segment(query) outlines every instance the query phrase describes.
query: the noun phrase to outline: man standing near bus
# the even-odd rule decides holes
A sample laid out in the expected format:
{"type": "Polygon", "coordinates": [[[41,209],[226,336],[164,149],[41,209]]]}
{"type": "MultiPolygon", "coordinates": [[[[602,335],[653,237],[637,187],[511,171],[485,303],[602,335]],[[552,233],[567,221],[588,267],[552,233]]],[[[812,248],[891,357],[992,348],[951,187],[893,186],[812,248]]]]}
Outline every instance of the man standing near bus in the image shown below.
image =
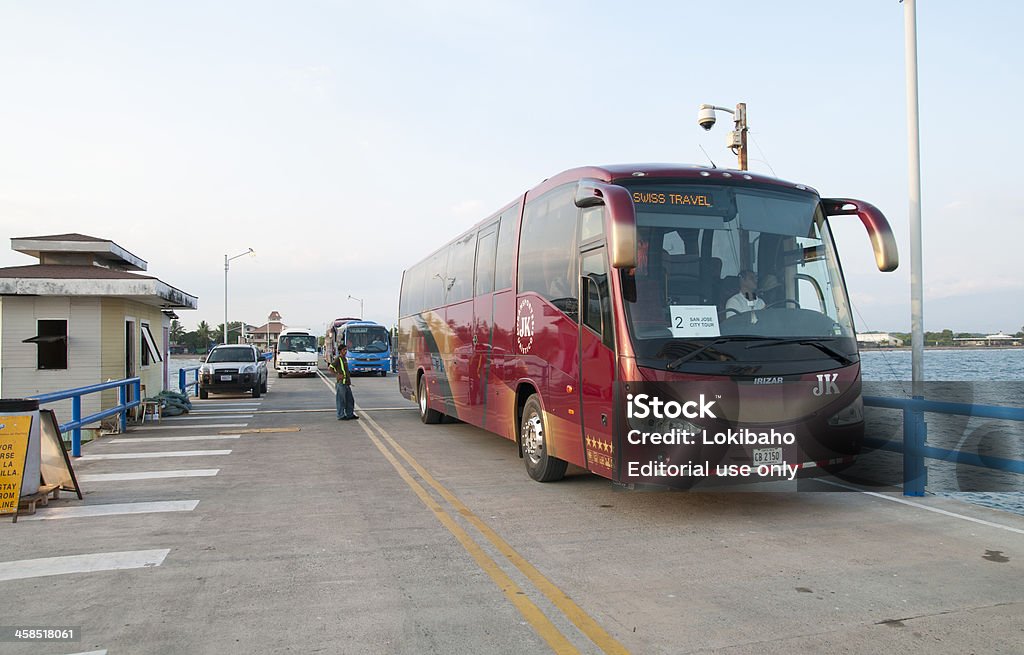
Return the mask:
{"type": "Polygon", "coordinates": [[[336,379],[336,408],[337,420],[350,420],[359,418],[354,412],[354,399],[351,389],[351,379],[346,359],[347,347],[341,343],[335,358],[328,366],[334,372],[336,379]]]}

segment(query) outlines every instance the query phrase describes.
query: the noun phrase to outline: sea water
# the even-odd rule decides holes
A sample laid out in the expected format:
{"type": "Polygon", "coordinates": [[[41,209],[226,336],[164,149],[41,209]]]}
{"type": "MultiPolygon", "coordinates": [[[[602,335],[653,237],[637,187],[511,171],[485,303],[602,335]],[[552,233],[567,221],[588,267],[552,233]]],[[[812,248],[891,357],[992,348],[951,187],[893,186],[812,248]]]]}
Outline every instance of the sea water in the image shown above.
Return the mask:
{"type": "MultiPolygon", "coordinates": [[[[923,359],[926,398],[954,402],[1024,407],[1024,348],[954,348],[950,349],[925,349],[923,359]]],[[[1024,515],[1024,475],[998,472],[980,468],[927,459],[929,492],[1024,515]]],[[[929,445],[1019,460],[1024,459],[1024,423],[925,413],[929,445]]],[[[912,396],[911,349],[893,350],[865,350],[861,352],[862,375],[865,395],[907,398],[912,396]]],[[[897,440],[901,438],[900,412],[868,407],[866,414],[869,435],[879,435],[897,440]]]]}
{"type": "MultiPolygon", "coordinates": [[[[926,349],[923,356],[925,381],[1024,381],[1024,348],[955,348],[951,349],[926,349]]],[[[907,381],[908,386],[912,376],[911,349],[893,350],[861,350],[862,375],[865,381],[907,381]]]]}

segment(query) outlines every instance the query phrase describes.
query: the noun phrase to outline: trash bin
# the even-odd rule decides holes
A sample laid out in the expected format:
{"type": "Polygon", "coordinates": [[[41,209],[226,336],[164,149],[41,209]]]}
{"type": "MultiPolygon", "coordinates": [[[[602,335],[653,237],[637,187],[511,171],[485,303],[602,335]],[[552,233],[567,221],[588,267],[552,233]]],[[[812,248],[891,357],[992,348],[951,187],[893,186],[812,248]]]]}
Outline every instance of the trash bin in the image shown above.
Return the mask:
{"type": "MultiPolygon", "coordinates": [[[[29,437],[22,478],[21,495],[23,497],[38,493],[40,486],[40,468],[41,464],[40,431],[39,401],[34,399],[0,399],[0,427],[0,434],[7,436],[24,431],[24,422],[17,419],[26,417],[30,422],[28,433],[29,437]]],[[[16,462],[15,466],[21,466],[21,462],[16,462]]]]}

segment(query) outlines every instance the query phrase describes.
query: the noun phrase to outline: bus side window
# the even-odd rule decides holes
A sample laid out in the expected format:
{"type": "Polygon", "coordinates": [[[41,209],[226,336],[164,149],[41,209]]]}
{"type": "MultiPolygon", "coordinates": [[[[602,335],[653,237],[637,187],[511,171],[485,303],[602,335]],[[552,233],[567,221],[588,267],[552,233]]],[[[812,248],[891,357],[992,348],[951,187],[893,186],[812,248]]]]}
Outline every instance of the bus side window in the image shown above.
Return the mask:
{"type": "Polygon", "coordinates": [[[578,321],[578,277],[576,265],[577,221],[579,210],[573,202],[574,185],[566,185],[553,190],[527,203],[524,215],[520,241],[518,274],[520,292],[535,292],[547,300],[574,321],[578,321]]]}
{"type": "Polygon", "coordinates": [[[475,296],[491,293],[494,289],[495,252],[497,241],[496,227],[492,226],[484,230],[490,230],[485,233],[482,231],[478,239],[476,268],[475,296]]]}
{"type": "Polygon", "coordinates": [[[500,223],[496,248],[494,288],[500,290],[512,286],[512,277],[516,230],[521,204],[517,204],[501,214],[500,223]]]}
{"type": "Polygon", "coordinates": [[[603,235],[604,233],[604,213],[602,207],[591,207],[582,209],[580,219],[580,242],[585,243],[590,240],[603,235]]]}
{"type": "Polygon", "coordinates": [[[473,279],[476,245],[476,234],[472,232],[461,237],[450,245],[447,267],[447,294],[444,299],[445,303],[455,303],[470,299],[473,295],[473,279]]]}
{"type": "Polygon", "coordinates": [[[601,299],[599,290],[596,281],[589,276],[581,278],[583,297],[584,295],[584,308],[583,323],[599,335],[603,334],[602,326],[601,303],[601,299]]]}
{"type": "Polygon", "coordinates": [[[581,262],[581,295],[586,306],[583,320],[586,325],[602,336],[602,343],[614,351],[614,337],[607,269],[604,248],[588,252],[583,254],[581,262]]]}
{"type": "Polygon", "coordinates": [[[448,245],[430,257],[425,277],[423,309],[428,310],[442,306],[446,303],[446,299],[449,287],[446,264],[448,257],[448,245]]]}

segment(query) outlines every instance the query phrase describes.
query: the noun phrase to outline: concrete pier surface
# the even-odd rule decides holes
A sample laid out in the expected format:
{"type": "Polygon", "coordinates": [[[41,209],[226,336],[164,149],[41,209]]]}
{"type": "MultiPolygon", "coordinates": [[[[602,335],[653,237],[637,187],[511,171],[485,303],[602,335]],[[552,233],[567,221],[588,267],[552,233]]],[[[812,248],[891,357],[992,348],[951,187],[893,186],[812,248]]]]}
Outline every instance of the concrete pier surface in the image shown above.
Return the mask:
{"type": "Polygon", "coordinates": [[[1024,644],[1024,517],[943,498],[904,499],[898,492],[634,492],[574,468],[563,481],[543,485],[530,480],[512,442],[464,424],[423,425],[392,377],[354,379],[358,421],[336,421],[331,383],[321,378],[270,378],[270,392],[258,400],[244,395],[212,396],[185,419],[170,418],[90,443],[75,466],[85,492],[85,501],[63,498],[14,524],[0,521],[0,588],[6,601],[1,626],[74,627],[79,641],[38,643],[0,642],[2,653],[246,653],[717,653],[1023,653],[1024,644]]]}

